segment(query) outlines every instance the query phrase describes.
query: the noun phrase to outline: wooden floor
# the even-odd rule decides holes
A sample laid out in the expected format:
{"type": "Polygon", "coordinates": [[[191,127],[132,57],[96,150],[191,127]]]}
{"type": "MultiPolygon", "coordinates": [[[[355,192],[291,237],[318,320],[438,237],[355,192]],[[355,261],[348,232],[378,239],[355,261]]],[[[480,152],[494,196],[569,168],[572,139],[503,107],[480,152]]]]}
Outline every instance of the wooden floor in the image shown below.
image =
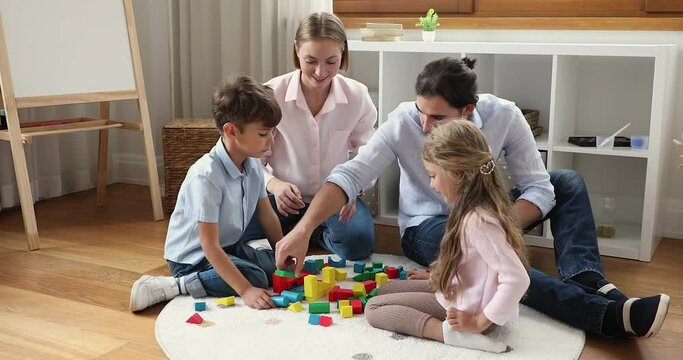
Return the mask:
{"type": "MultiPolygon", "coordinates": [[[[94,190],[37,203],[36,210],[41,238],[41,250],[28,252],[19,208],[0,211],[0,353],[2,358],[97,359],[132,359],[163,358],[163,353],[156,344],[154,333],[155,318],[162,308],[163,303],[134,315],[127,311],[130,287],[141,274],[169,274],[162,253],[167,221],[153,222],[147,187],[118,184],[109,187],[108,206],[96,209],[94,190]]],[[[581,359],[676,359],[683,351],[683,241],[664,239],[651,263],[647,263],[604,257],[605,265],[612,281],[630,296],[641,296],[664,291],[672,297],[669,315],[658,336],[643,340],[607,340],[589,337],[581,359]]],[[[378,227],[378,252],[396,253],[398,244],[396,228],[378,227]]],[[[549,271],[554,268],[553,253],[550,249],[531,248],[533,266],[549,271]]]]}

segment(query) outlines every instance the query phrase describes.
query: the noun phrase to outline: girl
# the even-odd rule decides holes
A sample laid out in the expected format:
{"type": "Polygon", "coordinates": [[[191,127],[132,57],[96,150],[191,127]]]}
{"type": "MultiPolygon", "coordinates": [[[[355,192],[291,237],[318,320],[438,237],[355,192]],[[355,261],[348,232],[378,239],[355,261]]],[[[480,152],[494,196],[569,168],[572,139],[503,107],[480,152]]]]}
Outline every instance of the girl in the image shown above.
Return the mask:
{"type": "MultiPolygon", "coordinates": [[[[520,301],[530,282],[526,269],[526,259],[523,240],[508,198],[494,169],[495,163],[484,135],[471,121],[459,120],[448,120],[433,129],[426,138],[421,156],[430,179],[430,186],[440,193],[452,208],[437,259],[432,265],[428,280],[394,281],[381,287],[378,296],[371,299],[366,305],[366,317],[371,326],[418,337],[433,339],[451,345],[493,352],[506,352],[507,345],[484,335],[495,325],[502,325],[518,316],[520,301]]],[[[410,278],[421,278],[420,273],[410,278]]]]}
{"type": "MultiPolygon", "coordinates": [[[[373,135],[377,112],[371,100],[366,85],[338,74],[339,70],[347,70],[349,65],[347,38],[342,23],[335,15],[323,12],[309,15],[300,24],[296,32],[293,53],[296,70],[265,82],[274,89],[275,96],[282,111],[282,120],[276,131],[271,153],[262,157],[266,186],[285,233],[296,225],[308,208],[310,202],[334,167],[348,160],[350,152],[354,152],[373,135]]],[[[345,259],[354,260],[370,256],[373,250],[374,228],[370,212],[361,199],[357,198],[323,223],[313,240],[321,246],[345,259]]],[[[257,222],[252,221],[244,236],[253,239],[263,237],[257,222]]]]}

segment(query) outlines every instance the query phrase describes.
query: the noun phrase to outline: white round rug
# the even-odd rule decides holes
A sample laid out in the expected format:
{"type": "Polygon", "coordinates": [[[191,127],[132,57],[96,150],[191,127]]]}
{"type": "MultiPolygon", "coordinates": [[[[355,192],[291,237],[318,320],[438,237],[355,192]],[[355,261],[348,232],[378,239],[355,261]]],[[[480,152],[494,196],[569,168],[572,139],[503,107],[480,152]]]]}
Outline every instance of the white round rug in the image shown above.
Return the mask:
{"type": "MultiPolygon", "coordinates": [[[[584,347],[585,335],[582,330],[575,329],[522,305],[519,318],[496,330],[490,334],[513,348],[509,353],[495,354],[455,347],[432,341],[420,339],[374,328],[368,325],[363,315],[355,315],[351,318],[342,318],[334,306],[330,315],[335,323],[328,327],[308,324],[308,302],[302,302],[306,310],[296,313],[283,308],[260,311],[250,309],[237,297],[234,306],[220,309],[212,298],[194,299],[189,296],[179,296],[166,305],[156,320],[156,338],[161,348],[170,359],[333,359],[447,359],[578,359],[584,347]],[[212,326],[205,327],[185,322],[195,313],[193,304],[197,301],[206,301],[207,309],[199,313],[203,319],[212,322],[212,326]]],[[[382,261],[385,265],[402,266],[407,270],[423,268],[404,257],[376,254],[363,262],[382,261]]],[[[348,281],[354,276],[353,263],[349,261],[346,268],[348,281]]],[[[337,282],[342,288],[352,288],[353,281],[337,282]]],[[[327,255],[306,257],[310,259],[322,258],[327,260],[327,255]]],[[[327,301],[326,297],[317,301],[327,301]]]]}

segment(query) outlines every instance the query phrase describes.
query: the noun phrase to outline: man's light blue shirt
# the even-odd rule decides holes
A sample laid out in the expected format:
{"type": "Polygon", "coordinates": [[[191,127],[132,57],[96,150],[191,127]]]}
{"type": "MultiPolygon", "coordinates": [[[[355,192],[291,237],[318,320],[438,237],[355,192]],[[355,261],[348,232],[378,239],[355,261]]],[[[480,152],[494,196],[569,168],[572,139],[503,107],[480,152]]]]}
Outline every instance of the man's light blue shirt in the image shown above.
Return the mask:
{"type": "Polygon", "coordinates": [[[255,212],[258,200],[267,196],[259,160],[255,158],[246,158],[243,164],[244,171],[241,172],[229,156],[220,138],[215,146],[190,167],[179,191],[175,208],[171,216],[165,246],[165,258],[178,263],[196,264],[205,257],[201,248],[198,229],[198,222],[215,223],[219,224],[219,246],[224,247],[237,243],[255,212]]]}
{"type": "MultiPolygon", "coordinates": [[[[350,199],[354,199],[367,184],[378,176],[397,158],[400,170],[399,199],[399,216],[398,220],[402,237],[406,228],[418,225],[430,217],[441,215],[448,215],[450,209],[440,194],[429,186],[429,178],[421,159],[421,152],[425,137],[416,107],[414,102],[404,102],[388,115],[387,121],[382,124],[365,146],[361,147],[355,158],[337,166],[326,180],[341,187],[350,199]]],[[[538,207],[544,216],[555,206],[554,189],[539,153],[532,133],[521,112],[514,103],[488,94],[481,94],[471,119],[484,133],[492,149],[494,159],[499,159],[503,152],[510,173],[514,178],[522,195],[518,198],[529,201],[538,207]]]]}

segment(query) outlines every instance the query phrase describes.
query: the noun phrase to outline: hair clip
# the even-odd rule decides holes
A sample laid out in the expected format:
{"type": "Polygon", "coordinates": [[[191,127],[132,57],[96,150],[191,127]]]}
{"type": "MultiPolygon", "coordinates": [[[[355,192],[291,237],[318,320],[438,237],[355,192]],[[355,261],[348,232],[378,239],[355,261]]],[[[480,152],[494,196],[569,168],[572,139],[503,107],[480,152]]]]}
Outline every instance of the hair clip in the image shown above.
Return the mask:
{"type": "Polygon", "coordinates": [[[493,171],[495,167],[495,163],[492,158],[490,160],[480,167],[480,173],[484,175],[490,175],[493,171]]]}

